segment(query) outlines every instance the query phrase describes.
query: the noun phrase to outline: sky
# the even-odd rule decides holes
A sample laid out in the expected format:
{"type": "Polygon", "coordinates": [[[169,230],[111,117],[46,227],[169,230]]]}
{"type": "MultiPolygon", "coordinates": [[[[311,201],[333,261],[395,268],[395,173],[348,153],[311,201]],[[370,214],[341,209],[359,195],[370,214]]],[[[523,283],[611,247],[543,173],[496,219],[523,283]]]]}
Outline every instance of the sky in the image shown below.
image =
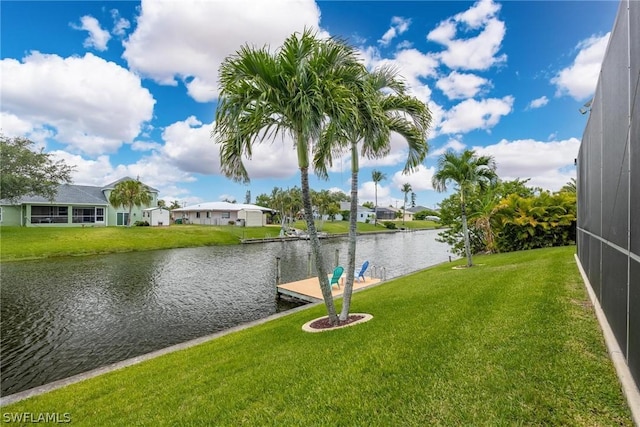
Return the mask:
{"type": "MultiPolygon", "coordinates": [[[[0,130],[7,137],[25,136],[53,157],[74,166],[73,183],[100,186],[129,175],[159,190],[159,198],[184,205],[223,200],[251,201],[272,189],[301,186],[294,145],[288,135],[256,145],[252,159],[245,161],[251,180],[249,184],[236,183],[221,174],[218,145],[212,135],[218,92],[218,68],[223,60],[244,45],[277,49],[290,34],[312,28],[322,35],[338,36],[354,46],[368,69],[391,64],[408,84],[410,93],[428,105],[433,118],[428,136],[429,155],[413,173],[402,174],[408,147],[399,135],[391,135],[391,153],[383,159],[360,159],[359,202],[375,201],[371,170],[381,170],[387,177],[377,188],[379,206],[403,206],[402,184],[411,184],[417,205],[433,208],[452,192],[437,193],[430,184],[440,155],[448,150],[474,149],[478,155],[493,155],[500,179],[530,179],[529,185],[556,191],[575,176],[574,163],[588,116],[578,110],[592,98],[619,4],[615,1],[365,1],[259,0],[39,1],[1,1],[0,130]]],[[[310,176],[311,189],[349,192],[351,175],[349,153],[335,160],[327,181],[310,176]]]]}

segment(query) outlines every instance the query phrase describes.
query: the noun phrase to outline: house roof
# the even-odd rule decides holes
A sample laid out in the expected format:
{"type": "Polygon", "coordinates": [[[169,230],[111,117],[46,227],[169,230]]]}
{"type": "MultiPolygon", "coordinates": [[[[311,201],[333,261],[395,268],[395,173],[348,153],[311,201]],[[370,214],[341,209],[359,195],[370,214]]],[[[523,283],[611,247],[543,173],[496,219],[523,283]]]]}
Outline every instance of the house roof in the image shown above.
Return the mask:
{"type": "Polygon", "coordinates": [[[250,204],[235,203],[223,202],[207,202],[194,205],[187,206],[182,208],[173,209],[172,212],[204,211],[233,211],[248,210],[273,211],[272,209],[256,205],[250,204]]]}
{"type": "MultiPolygon", "coordinates": [[[[124,177],[119,179],[102,187],[101,189],[103,190],[110,189],[114,189],[117,184],[124,181],[134,181],[136,180],[130,177],[126,176],[124,177]]],[[[150,192],[154,192],[158,193],[159,191],[158,190],[143,183],[147,188],[150,192]]]]}
{"type": "Polygon", "coordinates": [[[434,210],[427,207],[419,205],[419,206],[412,207],[407,209],[407,212],[411,212],[415,213],[420,212],[426,210],[434,210]]]}
{"type": "MultiPolygon", "coordinates": [[[[103,191],[109,189],[113,189],[118,182],[129,180],[133,178],[125,177],[121,179],[102,187],[85,185],[65,184],[58,186],[57,193],[53,201],[41,196],[25,196],[13,202],[5,199],[0,201],[1,205],[11,205],[32,204],[36,203],[41,204],[59,204],[110,205],[103,191]]],[[[159,191],[150,187],[145,185],[149,191],[157,193],[159,191]]]]}
{"type": "Polygon", "coordinates": [[[397,209],[389,207],[380,207],[380,205],[377,209],[377,212],[398,212],[402,210],[398,209],[397,209]]]}
{"type": "MultiPolygon", "coordinates": [[[[340,202],[340,210],[350,210],[350,202],[340,202]]],[[[361,205],[358,205],[357,207],[357,211],[364,212],[373,212],[373,209],[368,208],[361,205]]]]}
{"type": "Polygon", "coordinates": [[[53,201],[41,196],[25,196],[12,203],[3,199],[2,204],[7,204],[14,205],[40,203],[45,204],[92,204],[109,205],[102,191],[101,187],[80,185],[63,184],[58,187],[57,193],[53,201]]]}
{"type": "Polygon", "coordinates": [[[165,207],[157,206],[156,207],[152,207],[143,209],[143,211],[163,210],[169,211],[169,209],[165,207]]]}

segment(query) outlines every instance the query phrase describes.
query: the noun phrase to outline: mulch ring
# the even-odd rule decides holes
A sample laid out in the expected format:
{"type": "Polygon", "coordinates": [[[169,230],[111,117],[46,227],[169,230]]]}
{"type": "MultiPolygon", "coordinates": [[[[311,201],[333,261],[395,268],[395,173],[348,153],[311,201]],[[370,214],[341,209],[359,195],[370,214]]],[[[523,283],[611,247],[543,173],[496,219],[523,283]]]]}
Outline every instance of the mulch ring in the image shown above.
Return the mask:
{"type": "Polygon", "coordinates": [[[345,321],[339,321],[338,325],[334,326],[330,323],[328,316],[326,316],[309,321],[302,326],[302,329],[307,332],[320,332],[340,329],[346,327],[351,326],[371,320],[374,316],[364,313],[351,313],[345,321]]]}

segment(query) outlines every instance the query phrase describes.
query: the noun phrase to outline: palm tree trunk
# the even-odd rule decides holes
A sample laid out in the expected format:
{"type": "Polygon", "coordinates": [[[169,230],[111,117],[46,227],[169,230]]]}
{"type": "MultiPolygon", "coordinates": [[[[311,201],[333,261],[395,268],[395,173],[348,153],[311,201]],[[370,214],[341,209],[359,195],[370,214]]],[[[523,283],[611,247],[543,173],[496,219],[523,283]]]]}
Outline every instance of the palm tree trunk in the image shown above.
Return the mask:
{"type": "Polygon", "coordinates": [[[324,264],[320,243],[315,226],[314,221],[309,188],[308,171],[307,167],[300,168],[301,174],[302,199],[304,208],[305,217],[307,224],[307,229],[311,245],[312,251],[314,255],[319,282],[329,319],[332,325],[337,325],[339,322],[334,303],[328,276],[324,264]]]}
{"type": "Polygon", "coordinates": [[[348,253],[348,260],[346,272],[346,282],[344,287],[342,308],[340,316],[340,320],[344,321],[348,319],[354,282],[356,251],[357,225],[357,208],[358,180],[357,147],[354,143],[352,146],[352,168],[351,191],[349,234],[348,253]]]}
{"type": "Polygon", "coordinates": [[[132,205],[129,206],[129,207],[127,223],[127,227],[131,227],[132,211],[132,205]]]}
{"type": "Polygon", "coordinates": [[[377,182],[374,182],[375,194],[375,198],[374,217],[374,226],[377,226],[377,209],[378,205],[377,200],[377,182]]]}
{"type": "Polygon", "coordinates": [[[465,250],[467,261],[467,266],[469,267],[473,266],[472,261],[469,236],[467,221],[466,212],[466,207],[464,202],[462,200],[461,205],[462,227],[464,239],[465,250]]]}

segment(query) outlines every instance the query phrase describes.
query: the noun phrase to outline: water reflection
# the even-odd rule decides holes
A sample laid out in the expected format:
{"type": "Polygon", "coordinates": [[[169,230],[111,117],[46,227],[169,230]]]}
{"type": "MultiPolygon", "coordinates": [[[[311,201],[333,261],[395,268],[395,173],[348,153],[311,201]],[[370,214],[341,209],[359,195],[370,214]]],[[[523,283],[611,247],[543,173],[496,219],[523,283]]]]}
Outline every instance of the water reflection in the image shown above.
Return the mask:
{"type": "MultiPolygon", "coordinates": [[[[2,395],[14,393],[95,368],[271,315],[282,309],[275,297],[275,257],[280,257],[283,283],[307,277],[309,241],[297,241],[224,247],[208,247],[8,263],[2,265],[0,357],[2,361],[2,395]]],[[[367,259],[374,265],[385,267],[388,279],[447,260],[449,255],[447,245],[435,242],[436,231],[359,237],[357,264],[367,259]]],[[[346,265],[347,239],[331,239],[323,241],[327,269],[333,268],[336,248],[339,252],[339,264],[346,265]]]]}

